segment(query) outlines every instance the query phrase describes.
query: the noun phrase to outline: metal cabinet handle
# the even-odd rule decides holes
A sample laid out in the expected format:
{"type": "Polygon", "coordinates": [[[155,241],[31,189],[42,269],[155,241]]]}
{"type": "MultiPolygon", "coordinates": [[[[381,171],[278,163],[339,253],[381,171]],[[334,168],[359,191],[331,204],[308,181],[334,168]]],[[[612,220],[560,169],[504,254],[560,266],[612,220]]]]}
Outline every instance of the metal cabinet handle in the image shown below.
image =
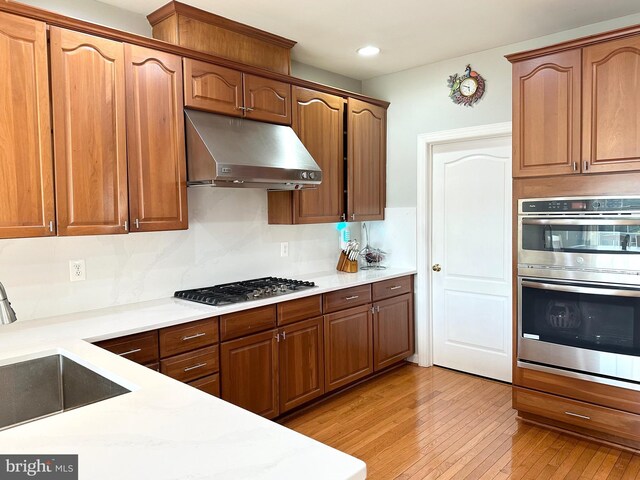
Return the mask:
{"type": "Polygon", "coordinates": [[[402,286],[401,285],[397,285],[395,286],[389,287],[390,290],[397,290],[402,288],[402,286]]]}
{"type": "Polygon", "coordinates": [[[276,341],[279,342],[280,342],[280,335],[278,332],[275,336],[276,341]]]}
{"type": "Polygon", "coordinates": [[[359,298],[359,295],[355,295],[353,296],[345,297],[345,300],[350,301],[348,300],[353,300],[359,298]]]}
{"type": "Polygon", "coordinates": [[[573,171],[577,171],[578,170],[578,166],[577,162],[573,162],[573,171]]]}
{"type": "Polygon", "coordinates": [[[567,415],[587,420],[591,420],[592,419],[588,416],[583,415],[567,411],[563,412],[567,415]]]}
{"type": "Polygon", "coordinates": [[[139,352],[143,349],[139,348],[137,348],[125,352],[119,353],[117,354],[120,356],[124,356],[135,353],[139,352]]]}
{"type": "Polygon", "coordinates": [[[351,214],[351,218],[354,222],[355,221],[356,215],[357,214],[353,213],[351,214]]]}
{"type": "Polygon", "coordinates": [[[126,219],[124,223],[124,229],[125,231],[129,231],[129,223],[126,219]]]}
{"type": "Polygon", "coordinates": [[[286,340],[286,331],[283,331],[282,334],[282,339],[285,340],[286,340]]]}
{"type": "Polygon", "coordinates": [[[204,362],[193,366],[184,368],[184,372],[187,372],[196,369],[201,368],[207,365],[207,364],[208,363],[204,362]]]}
{"type": "Polygon", "coordinates": [[[137,217],[134,222],[135,224],[136,229],[139,229],[140,227],[139,219],[137,217]]]}
{"type": "Polygon", "coordinates": [[[341,218],[342,221],[346,221],[346,214],[344,213],[342,213],[341,218]]]}
{"type": "Polygon", "coordinates": [[[53,233],[54,231],[54,223],[53,221],[49,221],[49,231],[53,233]]]}
{"type": "Polygon", "coordinates": [[[588,161],[584,161],[584,171],[588,171],[589,169],[589,163],[588,161]]]}
{"type": "Polygon", "coordinates": [[[254,108],[252,107],[245,107],[245,112],[250,112],[254,110],[254,108]]]}
{"type": "Polygon", "coordinates": [[[201,333],[203,332],[188,336],[184,336],[181,341],[185,341],[193,339],[204,336],[207,334],[206,333],[201,333]]]}
{"type": "Polygon", "coordinates": [[[376,312],[379,313],[380,311],[380,306],[376,306],[376,312]]]}

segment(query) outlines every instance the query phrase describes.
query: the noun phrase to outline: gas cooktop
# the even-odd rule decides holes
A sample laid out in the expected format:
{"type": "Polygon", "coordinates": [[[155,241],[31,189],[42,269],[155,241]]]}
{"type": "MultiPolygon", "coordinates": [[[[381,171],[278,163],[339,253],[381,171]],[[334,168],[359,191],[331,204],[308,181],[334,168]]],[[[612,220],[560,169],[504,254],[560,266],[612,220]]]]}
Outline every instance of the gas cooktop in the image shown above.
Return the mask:
{"type": "Polygon", "coordinates": [[[296,280],[273,277],[262,278],[207,287],[189,290],[176,291],[174,296],[178,298],[210,305],[225,305],[283,295],[296,292],[302,290],[315,287],[314,282],[296,280]]]}

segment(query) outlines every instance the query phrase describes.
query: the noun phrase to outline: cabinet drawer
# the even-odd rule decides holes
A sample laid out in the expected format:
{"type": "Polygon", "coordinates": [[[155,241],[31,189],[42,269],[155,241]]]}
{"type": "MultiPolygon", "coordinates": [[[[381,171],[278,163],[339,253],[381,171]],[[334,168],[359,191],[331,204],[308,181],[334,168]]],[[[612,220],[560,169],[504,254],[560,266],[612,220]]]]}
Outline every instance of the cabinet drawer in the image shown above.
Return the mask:
{"type": "Polygon", "coordinates": [[[277,304],[277,317],[279,326],[286,325],[301,320],[316,317],[322,315],[322,295],[317,295],[308,297],[277,304]]]}
{"type": "Polygon", "coordinates": [[[250,310],[224,315],[220,317],[220,336],[222,341],[227,340],[270,329],[276,326],[276,305],[270,305],[263,307],[255,308],[250,310]]]}
{"type": "Polygon", "coordinates": [[[189,382],[188,384],[193,387],[217,397],[220,398],[220,391],[219,374],[217,373],[212,375],[196,380],[189,382]]]}
{"type": "Polygon", "coordinates": [[[218,340],[218,317],[203,320],[161,329],[159,333],[160,356],[163,358],[182,353],[216,343],[218,340]]]}
{"type": "Polygon", "coordinates": [[[372,294],[374,302],[375,301],[413,292],[413,276],[407,276],[403,277],[397,278],[374,283],[372,286],[372,294]]]}
{"type": "Polygon", "coordinates": [[[539,392],[527,390],[515,387],[513,391],[513,407],[518,410],[568,424],[618,437],[622,437],[636,441],[640,441],[640,415],[637,415],[551,395],[539,392]]]}
{"type": "Polygon", "coordinates": [[[323,309],[325,314],[357,306],[366,304],[371,302],[371,285],[367,284],[324,294],[323,301],[323,309]]]}
{"type": "Polygon", "coordinates": [[[144,364],[154,363],[158,361],[158,334],[156,330],[97,342],[96,341],[95,345],[128,359],[137,363],[144,364]]]}
{"type": "Polygon", "coordinates": [[[161,360],[160,365],[160,372],[180,381],[187,382],[212,374],[218,371],[219,360],[218,359],[218,346],[207,347],[191,352],[175,356],[168,359],[161,360]]]}

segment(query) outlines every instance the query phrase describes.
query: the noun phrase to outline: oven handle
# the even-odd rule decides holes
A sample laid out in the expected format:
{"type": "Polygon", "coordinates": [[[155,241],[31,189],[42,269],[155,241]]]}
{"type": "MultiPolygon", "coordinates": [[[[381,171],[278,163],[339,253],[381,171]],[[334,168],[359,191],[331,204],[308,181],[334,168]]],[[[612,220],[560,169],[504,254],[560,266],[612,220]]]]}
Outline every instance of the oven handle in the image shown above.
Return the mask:
{"type": "Polygon", "coordinates": [[[531,218],[525,217],[521,219],[522,224],[527,225],[640,225],[640,218],[635,217],[622,219],[616,218],[594,218],[590,217],[586,218],[556,218],[538,218],[540,217],[531,218]]]}
{"type": "Polygon", "coordinates": [[[609,288],[598,288],[572,285],[552,284],[530,281],[526,280],[522,280],[520,284],[524,287],[553,291],[559,291],[573,293],[579,293],[610,296],[633,297],[640,297],[640,290],[613,289],[609,288]]]}

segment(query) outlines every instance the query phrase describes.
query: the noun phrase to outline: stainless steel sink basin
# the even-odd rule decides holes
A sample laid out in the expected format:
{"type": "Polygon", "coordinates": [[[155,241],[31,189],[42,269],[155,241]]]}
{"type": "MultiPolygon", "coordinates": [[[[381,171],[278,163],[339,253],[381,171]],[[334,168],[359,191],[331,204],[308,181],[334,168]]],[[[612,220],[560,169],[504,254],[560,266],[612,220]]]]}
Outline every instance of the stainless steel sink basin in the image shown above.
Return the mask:
{"type": "Polygon", "coordinates": [[[130,392],[131,391],[93,371],[60,354],[56,354],[0,366],[0,430],[87,405],[130,392]]]}

